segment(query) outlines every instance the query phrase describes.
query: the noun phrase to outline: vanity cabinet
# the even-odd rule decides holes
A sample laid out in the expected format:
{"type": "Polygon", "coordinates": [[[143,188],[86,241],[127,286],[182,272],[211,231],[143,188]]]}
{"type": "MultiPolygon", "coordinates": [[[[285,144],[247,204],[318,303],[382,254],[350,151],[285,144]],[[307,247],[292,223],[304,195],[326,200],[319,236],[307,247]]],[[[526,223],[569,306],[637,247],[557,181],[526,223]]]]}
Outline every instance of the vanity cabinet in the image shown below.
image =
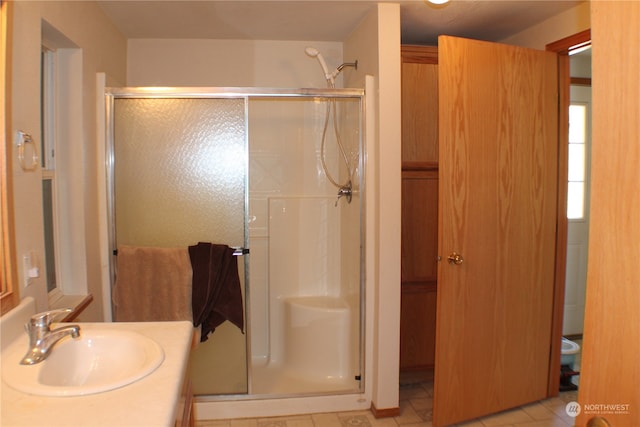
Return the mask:
{"type": "Polygon", "coordinates": [[[176,418],[175,427],[195,427],[195,419],[193,411],[193,396],[191,380],[187,374],[183,383],[180,397],[177,405],[176,412],[177,416],[176,418]]]}
{"type": "MultiPolygon", "coordinates": [[[[179,398],[176,407],[176,414],[175,427],[195,427],[194,397],[193,392],[193,384],[189,372],[191,372],[190,366],[190,362],[187,362],[185,373],[183,380],[179,398]]],[[[197,347],[200,336],[193,330],[191,337],[191,352],[197,347]]]]}
{"type": "MultiPolygon", "coordinates": [[[[115,322],[79,323],[82,336],[93,332],[98,337],[104,331],[112,338],[119,333],[138,334],[155,341],[160,347],[164,355],[162,362],[156,369],[134,382],[105,391],[82,395],[50,396],[24,392],[10,386],[4,380],[0,386],[0,426],[41,426],[56,427],[77,426],[106,427],[119,426],[124,424],[134,426],[171,426],[176,424],[193,426],[195,422],[190,384],[186,379],[193,329],[193,323],[186,321],[158,322],[115,322]]],[[[23,326],[36,312],[35,300],[31,297],[25,297],[18,306],[0,318],[2,362],[10,365],[12,359],[17,364],[23,349],[28,348],[28,338],[23,331],[23,326]],[[13,359],[16,348],[18,356],[13,359]]],[[[126,349],[121,349],[124,355],[122,360],[127,360],[126,349]]],[[[99,380],[100,375],[96,374],[94,379],[99,380]]],[[[67,389],[67,385],[61,385],[61,389],[67,389]]],[[[54,355],[59,348],[52,349],[54,355]]],[[[124,342],[131,340],[130,336],[124,342]]]]}
{"type": "Polygon", "coordinates": [[[415,371],[433,368],[435,355],[436,300],[437,292],[438,198],[438,57],[437,47],[404,45],[402,49],[402,187],[401,306],[400,371],[415,371]]]}

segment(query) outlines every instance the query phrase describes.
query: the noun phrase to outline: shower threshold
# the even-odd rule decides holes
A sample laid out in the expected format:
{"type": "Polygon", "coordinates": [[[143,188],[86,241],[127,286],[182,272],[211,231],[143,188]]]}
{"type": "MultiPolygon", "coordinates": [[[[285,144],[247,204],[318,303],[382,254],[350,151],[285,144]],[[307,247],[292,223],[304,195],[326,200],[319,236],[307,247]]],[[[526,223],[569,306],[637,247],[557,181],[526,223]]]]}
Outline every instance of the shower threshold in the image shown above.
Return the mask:
{"type": "Polygon", "coordinates": [[[259,362],[253,364],[251,378],[251,395],[280,395],[303,394],[315,394],[359,392],[359,382],[353,378],[326,377],[326,378],[319,377],[311,372],[308,377],[303,376],[290,372],[287,367],[276,363],[270,363],[266,364],[259,358],[259,362]]]}

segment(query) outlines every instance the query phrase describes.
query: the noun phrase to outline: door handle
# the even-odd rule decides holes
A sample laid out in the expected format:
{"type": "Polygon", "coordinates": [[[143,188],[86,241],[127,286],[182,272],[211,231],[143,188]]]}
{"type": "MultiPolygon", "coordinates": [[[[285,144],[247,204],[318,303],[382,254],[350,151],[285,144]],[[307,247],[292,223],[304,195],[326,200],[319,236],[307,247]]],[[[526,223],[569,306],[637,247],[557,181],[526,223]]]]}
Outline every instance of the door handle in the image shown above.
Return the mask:
{"type": "Polygon", "coordinates": [[[606,418],[598,417],[593,417],[588,421],[587,426],[588,427],[611,427],[611,425],[606,418]]]}
{"type": "Polygon", "coordinates": [[[455,252],[452,252],[448,257],[447,259],[450,264],[459,265],[463,263],[464,259],[461,255],[455,252]]]}

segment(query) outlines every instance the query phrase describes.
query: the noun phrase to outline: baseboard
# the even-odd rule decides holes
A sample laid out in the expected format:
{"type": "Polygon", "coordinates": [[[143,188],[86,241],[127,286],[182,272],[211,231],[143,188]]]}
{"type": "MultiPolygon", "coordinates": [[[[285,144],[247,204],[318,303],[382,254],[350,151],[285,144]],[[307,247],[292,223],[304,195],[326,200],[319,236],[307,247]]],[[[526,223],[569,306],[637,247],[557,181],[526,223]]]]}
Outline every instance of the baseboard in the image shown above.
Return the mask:
{"type": "Polygon", "coordinates": [[[372,402],[371,407],[371,409],[370,409],[375,418],[385,418],[399,416],[400,414],[400,409],[399,407],[393,408],[388,408],[380,409],[376,408],[374,404],[372,402]]]}

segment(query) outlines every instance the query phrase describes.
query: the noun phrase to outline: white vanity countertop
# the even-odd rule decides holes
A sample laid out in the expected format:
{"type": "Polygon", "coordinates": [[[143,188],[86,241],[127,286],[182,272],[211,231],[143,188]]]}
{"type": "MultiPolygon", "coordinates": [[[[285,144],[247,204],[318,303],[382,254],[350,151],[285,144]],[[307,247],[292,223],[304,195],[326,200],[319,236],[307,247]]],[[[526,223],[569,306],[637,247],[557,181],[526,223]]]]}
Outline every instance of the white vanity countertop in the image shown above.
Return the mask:
{"type": "MultiPolygon", "coordinates": [[[[154,426],[174,426],[176,416],[176,406],[182,390],[182,382],[185,377],[192,338],[193,326],[189,321],[175,322],[111,323],[79,323],[82,332],[82,325],[95,325],[107,329],[124,329],[137,332],[155,340],[164,350],[164,360],[158,368],[147,376],[127,386],[110,391],[85,396],[63,397],[47,397],[31,395],[15,390],[3,382],[1,390],[0,424],[4,427],[23,426],[129,426],[133,427],[154,426]]],[[[24,331],[17,339],[22,340],[26,352],[28,343],[24,331]]]]}

